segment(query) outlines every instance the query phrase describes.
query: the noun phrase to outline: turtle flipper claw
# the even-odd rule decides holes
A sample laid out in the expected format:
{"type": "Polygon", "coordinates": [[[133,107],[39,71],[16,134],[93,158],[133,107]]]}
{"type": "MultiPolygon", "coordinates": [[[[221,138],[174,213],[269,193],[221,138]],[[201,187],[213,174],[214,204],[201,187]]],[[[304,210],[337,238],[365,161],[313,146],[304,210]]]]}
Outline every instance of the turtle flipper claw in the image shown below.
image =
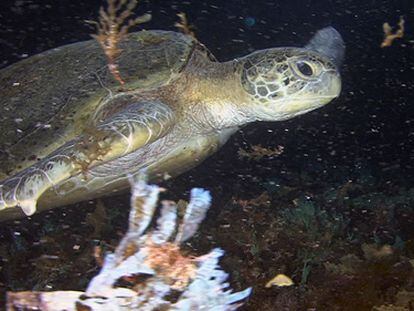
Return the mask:
{"type": "Polygon", "coordinates": [[[0,186],[0,210],[4,209],[9,208],[21,207],[24,213],[28,216],[33,215],[36,211],[36,207],[37,199],[35,198],[35,194],[30,188],[29,190],[30,183],[27,183],[28,180],[22,176],[20,177],[15,177],[7,179],[0,186]]]}
{"type": "Polygon", "coordinates": [[[36,208],[37,202],[36,200],[24,200],[26,201],[19,202],[19,206],[21,207],[23,212],[24,212],[26,216],[30,216],[34,214],[36,212],[36,208]]]}
{"type": "Polygon", "coordinates": [[[174,124],[175,116],[171,108],[158,101],[152,102],[142,102],[132,103],[123,109],[107,118],[102,117],[96,125],[62,145],[53,152],[34,164],[24,169],[18,173],[0,182],[0,209],[20,207],[27,216],[35,214],[38,198],[43,205],[42,195],[49,190],[54,190],[57,196],[62,194],[59,189],[63,182],[72,177],[77,177],[81,175],[87,176],[88,171],[99,165],[119,158],[155,141],[169,133],[174,124]]]}

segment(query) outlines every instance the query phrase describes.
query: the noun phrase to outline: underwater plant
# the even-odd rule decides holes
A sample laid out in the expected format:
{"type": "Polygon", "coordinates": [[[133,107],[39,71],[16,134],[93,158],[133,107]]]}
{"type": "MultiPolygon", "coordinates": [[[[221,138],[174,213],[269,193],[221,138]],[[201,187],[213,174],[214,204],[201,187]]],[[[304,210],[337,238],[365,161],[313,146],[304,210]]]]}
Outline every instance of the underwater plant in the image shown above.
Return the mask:
{"type": "Polygon", "coordinates": [[[102,48],[107,58],[109,70],[116,80],[122,85],[125,83],[120,74],[116,60],[122,51],[119,47],[119,43],[124,40],[130,28],[139,24],[147,22],[151,19],[151,14],[145,14],[135,18],[131,18],[132,14],[138,3],[138,0],[107,0],[107,9],[101,6],[99,13],[99,22],[91,22],[97,25],[97,34],[91,36],[98,41],[102,48]]]}
{"type": "Polygon", "coordinates": [[[246,158],[249,160],[259,161],[261,159],[265,157],[276,157],[282,154],[284,150],[283,146],[279,145],[275,147],[271,148],[262,147],[261,145],[252,145],[250,151],[240,148],[239,147],[238,153],[238,157],[241,158],[246,158]]]}
{"type": "Polygon", "coordinates": [[[181,12],[177,14],[180,20],[174,24],[175,27],[183,33],[192,37],[195,39],[196,39],[196,37],[194,31],[194,26],[189,24],[186,14],[182,12],[181,12]]]}
{"type": "Polygon", "coordinates": [[[388,22],[385,22],[383,25],[384,38],[382,43],[381,44],[381,48],[387,47],[391,46],[394,40],[396,39],[403,38],[405,29],[405,25],[404,27],[405,21],[404,19],[401,15],[398,25],[399,28],[394,32],[393,33],[392,28],[388,22]]]}
{"type": "Polygon", "coordinates": [[[163,189],[155,185],[147,185],[144,175],[140,175],[132,182],[131,211],[129,217],[129,229],[114,252],[106,255],[100,273],[93,278],[85,291],[27,292],[8,293],[8,310],[18,309],[63,310],[152,310],[156,309],[169,310],[236,310],[242,303],[251,293],[251,288],[233,294],[228,288],[229,284],[225,282],[229,275],[218,266],[218,261],[224,252],[218,248],[205,255],[197,257],[183,254],[180,246],[195,234],[204,218],[211,203],[211,197],[208,191],[198,188],[192,189],[190,201],[187,206],[181,221],[177,218],[177,204],[172,201],[162,201],[162,208],[154,230],[147,230],[155,214],[159,194],[163,189]]]}

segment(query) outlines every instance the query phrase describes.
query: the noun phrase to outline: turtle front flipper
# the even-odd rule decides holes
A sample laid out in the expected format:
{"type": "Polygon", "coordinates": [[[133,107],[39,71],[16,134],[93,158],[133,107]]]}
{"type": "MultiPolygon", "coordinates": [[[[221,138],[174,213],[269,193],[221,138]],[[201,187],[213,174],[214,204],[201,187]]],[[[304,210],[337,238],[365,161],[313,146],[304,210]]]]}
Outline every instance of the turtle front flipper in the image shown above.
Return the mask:
{"type": "Polygon", "coordinates": [[[98,120],[96,126],[88,129],[80,136],[68,142],[42,160],[0,183],[0,210],[20,206],[26,215],[32,215],[36,210],[37,201],[44,192],[71,177],[81,174],[87,175],[88,169],[103,163],[123,156],[162,137],[169,132],[174,123],[174,113],[169,107],[159,102],[140,102],[131,104],[104,120],[98,120]]]}

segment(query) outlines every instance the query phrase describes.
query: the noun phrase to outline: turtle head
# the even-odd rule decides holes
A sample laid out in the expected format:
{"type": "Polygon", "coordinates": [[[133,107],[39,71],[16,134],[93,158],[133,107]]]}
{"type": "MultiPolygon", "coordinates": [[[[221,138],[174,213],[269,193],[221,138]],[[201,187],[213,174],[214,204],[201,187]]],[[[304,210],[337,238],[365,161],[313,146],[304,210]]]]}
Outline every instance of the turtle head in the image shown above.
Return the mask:
{"type": "Polygon", "coordinates": [[[253,106],[252,112],[256,115],[256,119],[270,121],[285,120],[305,113],[320,107],[328,103],[340,95],[341,87],[341,81],[339,70],[344,54],[344,45],[341,37],[335,29],[329,27],[319,31],[305,48],[276,48],[254,52],[242,59],[243,65],[241,76],[241,83],[249,99],[249,105],[253,106]]]}

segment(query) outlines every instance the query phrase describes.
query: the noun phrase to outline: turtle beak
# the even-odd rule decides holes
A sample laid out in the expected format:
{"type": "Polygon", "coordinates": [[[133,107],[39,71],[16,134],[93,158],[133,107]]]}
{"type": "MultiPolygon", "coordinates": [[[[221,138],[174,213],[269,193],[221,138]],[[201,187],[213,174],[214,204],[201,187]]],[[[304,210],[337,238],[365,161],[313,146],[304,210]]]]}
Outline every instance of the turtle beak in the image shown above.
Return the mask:
{"type": "Polygon", "coordinates": [[[345,54],[345,45],[343,40],[339,32],[335,28],[331,27],[327,27],[318,31],[304,48],[312,50],[324,55],[330,59],[336,66],[338,68],[340,67],[343,61],[345,54]]]}

